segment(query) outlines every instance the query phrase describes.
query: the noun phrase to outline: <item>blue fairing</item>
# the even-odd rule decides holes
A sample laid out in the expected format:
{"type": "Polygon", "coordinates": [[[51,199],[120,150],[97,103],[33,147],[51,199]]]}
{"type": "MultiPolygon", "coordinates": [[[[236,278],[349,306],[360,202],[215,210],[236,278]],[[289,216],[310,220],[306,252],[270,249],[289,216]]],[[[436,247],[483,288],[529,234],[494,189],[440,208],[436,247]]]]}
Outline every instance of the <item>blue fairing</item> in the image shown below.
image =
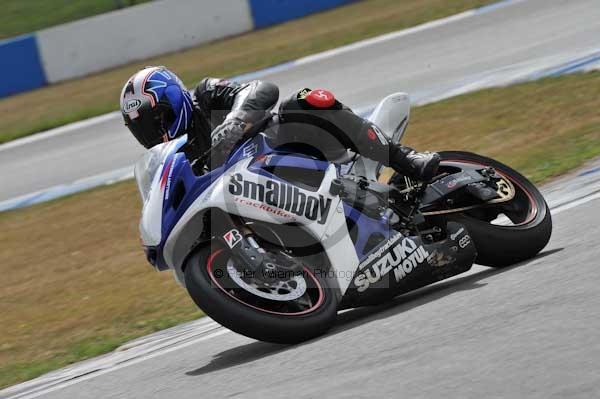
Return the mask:
{"type": "MultiPolygon", "coordinates": [[[[281,178],[268,172],[265,168],[271,166],[295,167],[301,169],[324,171],[329,167],[329,163],[298,154],[280,153],[273,150],[263,135],[259,135],[246,142],[233,152],[225,164],[202,176],[196,176],[193,172],[189,161],[183,153],[178,152],[186,141],[182,139],[180,144],[174,147],[173,152],[166,158],[161,175],[165,189],[161,230],[162,242],[155,248],[150,248],[155,255],[151,261],[160,271],[168,268],[164,261],[162,253],[165,242],[174,227],[186,211],[205,190],[228,169],[244,158],[253,157],[254,159],[249,166],[249,170],[282,182],[281,178]]],[[[377,220],[369,217],[348,204],[344,204],[344,210],[346,217],[358,227],[358,233],[355,239],[355,249],[359,259],[364,259],[367,254],[364,250],[370,237],[374,234],[381,234],[385,239],[390,238],[394,232],[390,229],[386,219],[377,220]]]]}
{"type": "Polygon", "coordinates": [[[252,140],[249,140],[235,151],[224,165],[202,176],[195,176],[189,161],[183,153],[178,152],[185,143],[185,139],[178,139],[179,143],[174,147],[171,154],[166,157],[161,175],[165,180],[165,188],[162,219],[161,234],[162,239],[160,244],[151,250],[156,254],[151,261],[160,270],[168,269],[162,254],[166,239],[185,212],[204,191],[230,167],[242,159],[250,156],[262,154],[262,151],[272,151],[263,136],[258,136],[252,140]]]}
{"type": "Polygon", "coordinates": [[[364,251],[365,248],[371,235],[379,233],[387,240],[396,232],[390,228],[388,221],[384,218],[377,220],[364,215],[363,213],[347,204],[344,204],[344,211],[347,219],[351,219],[358,228],[358,233],[354,245],[358,257],[361,261],[368,255],[369,251],[364,251]]]}

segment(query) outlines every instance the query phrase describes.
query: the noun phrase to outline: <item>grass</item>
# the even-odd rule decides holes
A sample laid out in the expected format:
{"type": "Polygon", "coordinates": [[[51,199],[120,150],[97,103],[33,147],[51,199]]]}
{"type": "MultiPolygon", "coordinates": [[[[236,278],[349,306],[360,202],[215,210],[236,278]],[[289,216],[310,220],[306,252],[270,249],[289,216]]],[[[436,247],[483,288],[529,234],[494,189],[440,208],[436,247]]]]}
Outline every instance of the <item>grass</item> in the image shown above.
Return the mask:
{"type": "MultiPolygon", "coordinates": [[[[185,292],[175,284],[170,273],[154,273],[146,263],[139,244],[137,226],[140,208],[137,192],[133,182],[129,181],[25,209],[0,214],[0,240],[2,244],[0,270],[0,323],[3,327],[0,337],[0,387],[28,379],[61,366],[109,351],[127,340],[201,316],[185,292]]],[[[494,157],[518,169],[538,183],[565,172],[600,154],[600,72],[541,80],[511,87],[485,90],[414,109],[406,143],[421,149],[464,149],[494,157]]]]}
{"type": "MultiPolygon", "coordinates": [[[[0,15],[0,40],[27,33],[32,32],[56,25],[103,13],[118,9],[116,0],[0,0],[0,7],[3,11],[0,15]]],[[[136,4],[144,2],[149,0],[122,0],[121,3],[128,5],[136,4]]]]}
{"type": "Polygon", "coordinates": [[[421,23],[494,2],[496,0],[366,0],[360,2],[279,25],[164,56],[138,62],[80,79],[65,82],[0,100],[0,114],[2,118],[0,129],[0,143],[79,120],[118,109],[118,97],[123,84],[135,71],[147,65],[167,65],[182,77],[185,82],[191,86],[206,76],[231,76],[266,67],[366,38],[416,25],[421,23]]]}
{"type": "Polygon", "coordinates": [[[600,115],[598,111],[600,104],[600,71],[548,79],[502,88],[489,89],[417,108],[413,114],[414,122],[410,128],[411,133],[407,137],[407,144],[434,150],[459,149],[476,152],[499,159],[526,173],[529,178],[538,183],[571,170],[586,161],[600,154],[600,115]]]}
{"type": "Polygon", "coordinates": [[[202,315],[183,290],[177,287],[169,273],[159,274],[152,271],[140,253],[136,221],[140,212],[136,190],[130,181],[25,210],[0,215],[0,225],[7,230],[0,234],[3,279],[0,285],[0,322],[2,326],[0,350],[0,387],[32,378],[46,371],[111,350],[129,339],[156,331],[202,315]]]}
{"type": "Polygon", "coordinates": [[[45,360],[31,363],[19,363],[13,364],[0,368],[0,373],[3,377],[2,382],[5,379],[22,381],[31,379],[57,369],[66,364],[73,363],[82,359],[90,358],[102,353],[110,352],[128,340],[128,337],[121,337],[117,339],[110,337],[96,337],[77,342],[73,344],[59,355],[45,360]]]}

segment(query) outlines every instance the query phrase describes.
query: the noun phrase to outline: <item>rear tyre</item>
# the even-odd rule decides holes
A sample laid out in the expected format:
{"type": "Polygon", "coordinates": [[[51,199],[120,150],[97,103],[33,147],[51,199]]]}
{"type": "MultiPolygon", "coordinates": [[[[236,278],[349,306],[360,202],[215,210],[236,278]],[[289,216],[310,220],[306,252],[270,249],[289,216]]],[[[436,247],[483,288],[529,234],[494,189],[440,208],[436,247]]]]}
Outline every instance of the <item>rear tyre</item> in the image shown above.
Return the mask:
{"type": "Polygon", "coordinates": [[[291,344],[307,340],[325,333],[335,323],[337,312],[337,302],[334,290],[326,287],[324,279],[307,267],[302,275],[306,280],[306,294],[294,302],[280,302],[254,296],[231,279],[227,280],[227,265],[232,263],[230,254],[224,248],[216,248],[216,245],[208,245],[195,252],[186,262],[185,277],[186,287],[191,297],[199,308],[203,310],[207,315],[222,325],[240,334],[262,341],[285,344],[291,344]]]}
{"type": "Polygon", "coordinates": [[[495,160],[468,152],[449,151],[440,153],[442,159],[441,170],[446,166],[458,166],[462,163],[493,167],[501,175],[512,182],[515,187],[516,195],[514,199],[498,208],[498,212],[505,214],[511,219],[513,225],[501,225],[493,224],[488,220],[482,220],[481,215],[476,212],[471,212],[449,215],[448,219],[465,225],[478,251],[476,262],[482,265],[497,267],[504,267],[533,258],[546,246],[550,239],[552,231],[552,220],[550,211],[541,193],[529,180],[513,169],[495,160]]]}

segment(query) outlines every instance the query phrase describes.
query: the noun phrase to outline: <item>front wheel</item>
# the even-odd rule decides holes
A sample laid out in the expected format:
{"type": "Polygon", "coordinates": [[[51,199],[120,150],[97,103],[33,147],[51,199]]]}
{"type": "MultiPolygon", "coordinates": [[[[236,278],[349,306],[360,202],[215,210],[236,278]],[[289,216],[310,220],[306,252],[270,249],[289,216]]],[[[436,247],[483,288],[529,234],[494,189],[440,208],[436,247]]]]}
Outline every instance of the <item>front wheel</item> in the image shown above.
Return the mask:
{"type": "Polygon", "coordinates": [[[493,206],[449,215],[448,219],[465,225],[473,240],[478,251],[477,264],[495,267],[503,267],[533,258],[547,245],[551,236],[552,228],[552,220],[550,210],[542,195],[534,184],[515,170],[493,159],[467,152],[448,151],[440,153],[442,159],[441,168],[442,173],[446,169],[453,172],[462,165],[469,167],[493,167],[499,175],[510,182],[514,188],[514,196],[510,201],[493,206]]]}
{"type": "Polygon", "coordinates": [[[186,262],[185,277],[186,287],[194,302],[210,317],[222,325],[238,333],[258,340],[277,343],[297,343],[325,333],[335,322],[337,311],[337,302],[334,290],[326,287],[323,277],[311,268],[305,267],[302,273],[285,277],[267,286],[254,283],[242,273],[237,272],[234,259],[226,249],[211,244],[195,252],[186,262]]]}

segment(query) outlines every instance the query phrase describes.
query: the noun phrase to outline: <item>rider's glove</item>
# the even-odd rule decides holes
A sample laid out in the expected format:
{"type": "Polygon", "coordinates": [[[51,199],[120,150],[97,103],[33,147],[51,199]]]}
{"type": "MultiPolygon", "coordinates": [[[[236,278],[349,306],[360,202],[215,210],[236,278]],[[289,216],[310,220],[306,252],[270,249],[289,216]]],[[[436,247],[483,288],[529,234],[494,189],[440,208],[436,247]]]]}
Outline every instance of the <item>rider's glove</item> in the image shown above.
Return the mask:
{"type": "Polygon", "coordinates": [[[246,130],[248,129],[249,125],[240,119],[235,118],[231,119],[228,119],[220,125],[214,129],[211,135],[212,150],[211,151],[211,170],[223,164],[236,144],[242,139],[246,130]]]}

